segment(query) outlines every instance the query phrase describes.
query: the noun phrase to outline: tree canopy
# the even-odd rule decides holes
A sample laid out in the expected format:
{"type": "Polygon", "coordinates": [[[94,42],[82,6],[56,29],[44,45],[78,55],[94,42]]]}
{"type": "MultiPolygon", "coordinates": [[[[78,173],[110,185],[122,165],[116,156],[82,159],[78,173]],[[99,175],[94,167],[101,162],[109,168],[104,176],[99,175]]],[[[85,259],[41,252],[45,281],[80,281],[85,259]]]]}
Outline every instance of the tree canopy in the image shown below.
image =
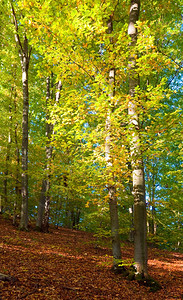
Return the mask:
{"type": "Polygon", "coordinates": [[[111,236],[109,209],[110,199],[110,186],[113,189],[119,216],[119,231],[120,239],[127,239],[133,236],[133,200],[134,194],[133,183],[134,163],[141,162],[145,180],[145,200],[147,211],[147,235],[150,242],[162,247],[174,249],[181,249],[183,206],[182,183],[182,69],[183,65],[182,54],[183,50],[182,33],[182,1],[145,1],[107,0],[69,1],[45,0],[0,1],[1,20],[0,31],[1,36],[0,49],[0,108],[1,112],[0,149],[0,189],[1,211],[4,215],[12,216],[16,225],[22,212],[22,177],[26,177],[25,181],[29,220],[36,220],[39,206],[47,203],[48,215],[48,222],[56,225],[92,231],[101,236],[111,236]],[[27,77],[29,101],[27,105],[27,137],[24,136],[25,114],[25,81],[23,65],[24,55],[28,60],[27,77]],[[140,2],[140,12],[138,20],[133,24],[129,22],[130,6],[140,2]],[[27,139],[28,144],[25,159],[23,142],[27,139]],[[136,81],[132,93],[128,92],[132,82],[136,81]],[[133,42],[134,28],[137,35],[136,43],[133,42]],[[134,112],[133,116],[128,113],[133,106],[134,112]],[[22,165],[27,158],[27,168],[22,165]],[[49,94],[47,83],[49,77],[49,94]]]}

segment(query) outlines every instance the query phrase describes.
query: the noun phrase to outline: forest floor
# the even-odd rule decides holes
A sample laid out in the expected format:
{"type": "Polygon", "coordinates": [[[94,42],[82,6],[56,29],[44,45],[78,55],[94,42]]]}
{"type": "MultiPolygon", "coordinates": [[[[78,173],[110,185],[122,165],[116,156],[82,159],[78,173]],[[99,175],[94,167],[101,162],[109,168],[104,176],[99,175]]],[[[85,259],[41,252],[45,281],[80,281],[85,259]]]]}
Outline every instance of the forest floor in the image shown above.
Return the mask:
{"type": "MultiPolygon", "coordinates": [[[[130,281],[122,277],[111,272],[110,268],[112,260],[110,246],[100,244],[90,233],[62,228],[57,229],[51,228],[50,233],[41,233],[31,230],[27,232],[20,231],[11,225],[11,222],[0,218],[0,273],[6,274],[14,277],[13,281],[0,281],[0,299],[4,300],[13,299],[46,299],[50,300],[61,299],[67,300],[82,299],[129,299],[133,300],[140,299],[156,300],[163,299],[183,299],[183,255],[179,253],[150,248],[148,266],[150,275],[161,284],[162,289],[155,292],[151,292],[149,287],[140,284],[136,281],[130,281]]],[[[133,256],[133,246],[127,242],[122,245],[122,252],[124,261],[130,260],[133,256]]]]}

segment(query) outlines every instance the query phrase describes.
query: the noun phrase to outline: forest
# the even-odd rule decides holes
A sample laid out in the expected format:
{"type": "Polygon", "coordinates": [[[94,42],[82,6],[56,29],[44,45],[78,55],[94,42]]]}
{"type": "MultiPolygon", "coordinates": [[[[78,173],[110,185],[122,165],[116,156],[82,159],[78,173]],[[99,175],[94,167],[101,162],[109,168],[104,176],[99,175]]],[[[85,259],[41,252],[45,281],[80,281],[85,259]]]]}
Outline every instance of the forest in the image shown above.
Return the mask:
{"type": "Polygon", "coordinates": [[[116,273],[123,272],[134,279],[148,280],[148,248],[155,247],[160,250],[183,251],[182,238],[183,213],[182,154],[183,60],[183,8],[181,0],[174,1],[116,0],[12,0],[6,1],[0,0],[0,125],[0,220],[11,220],[12,225],[26,234],[34,228],[40,236],[46,236],[53,229],[65,228],[69,232],[87,232],[98,241],[110,241],[112,260],[112,270],[116,273]],[[134,247],[130,263],[124,262],[124,242],[134,247]]]}

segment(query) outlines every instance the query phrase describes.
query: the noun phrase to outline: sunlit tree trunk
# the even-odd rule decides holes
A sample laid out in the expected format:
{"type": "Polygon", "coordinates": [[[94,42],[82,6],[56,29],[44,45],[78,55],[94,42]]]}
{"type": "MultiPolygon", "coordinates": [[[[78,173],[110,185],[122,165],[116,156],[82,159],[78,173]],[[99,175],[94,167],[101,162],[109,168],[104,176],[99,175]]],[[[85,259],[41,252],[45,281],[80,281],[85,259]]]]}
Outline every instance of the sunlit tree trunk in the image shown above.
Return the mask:
{"type": "MultiPolygon", "coordinates": [[[[46,131],[47,137],[46,156],[47,165],[46,168],[46,191],[45,196],[46,194],[45,201],[44,215],[43,222],[43,230],[46,232],[48,232],[49,228],[49,224],[50,206],[50,195],[51,177],[51,168],[52,152],[53,148],[51,144],[51,136],[54,135],[54,125],[50,124],[49,125],[47,121],[47,129],[46,131]]],[[[56,86],[57,92],[56,90],[55,99],[55,105],[57,105],[59,101],[60,95],[60,91],[62,87],[62,85],[61,81],[59,81],[56,86]]]]}
{"type": "MultiPolygon", "coordinates": [[[[113,267],[116,272],[119,264],[121,260],[121,253],[120,240],[119,229],[118,210],[117,203],[116,188],[114,182],[114,175],[112,171],[111,170],[112,165],[111,148],[111,116],[111,111],[109,108],[107,115],[105,128],[106,130],[105,154],[105,155],[108,172],[109,177],[108,182],[109,182],[107,186],[108,190],[109,202],[110,217],[111,227],[112,245],[113,261],[113,267]]],[[[110,103],[112,101],[114,96],[115,96],[115,69],[113,66],[109,71],[109,86],[110,88],[109,99],[110,103]]],[[[108,22],[108,33],[111,34],[113,30],[113,28],[112,17],[111,16],[108,22]]],[[[112,37],[110,41],[112,44],[112,37]]]]}
{"type": "Polygon", "coordinates": [[[23,102],[23,106],[22,129],[22,182],[21,193],[22,199],[21,212],[20,229],[24,230],[28,230],[28,124],[29,102],[28,80],[29,60],[30,62],[31,47],[29,51],[28,39],[25,33],[23,35],[22,42],[19,33],[19,26],[17,21],[15,12],[12,0],[11,2],[12,14],[13,15],[15,30],[15,40],[19,51],[19,55],[21,64],[22,74],[22,80],[23,102]]]}
{"type": "Polygon", "coordinates": [[[22,130],[22,192],[21,190],[22,200],[21,213],[20,228],[23,229],[27,229],[28,223],[28,123],[29,103],[28,82],[29,57],[28,50],[28,41],[25,35],[24,38],[24,50],[21,54],[22,75],[23,95],[23,109],[22,130]]]}
{"type": "Polygon", "coordinates": [[[140,0],[131,0],[131,4],[130,11],[128,33],[131,39],[130,46],[129,71],[129,90],[130,100],[128,106],[128,113],[130,121],[131,133],[131,143],[130,148],[132,163],[133,192],[134,200],[134,256],[136,272],[138,274],[142,277],[147,277],[147,244],[146,237],[147,233],[146,214],[145,187],[144,170],[140,140],[139,130],[140,130],[136,99],[136,88],[139,84],[139,78],[138,73],[136,67],[136,53],[135,48],[137,40],[137,30],[135,26],[137,21],[138,21],[140,8],[140,0]]]}
{"type": "MultiPolygon", "coordinates": [[[[3,184],[4,186],[4,211],[6,211],[8,204],[8,177],[9,173],[10,159],[10,154],[12,139],[12,103],[10,102],[9,107],[9,128],[8,137],[6,153],[5,165],[4,180],[3,184]]],[[[12,101],[12,88],[11,90],[11,96],[10,101],[11,101],[12,101]]]]}
{"type": "MultiPolygon", "coordinates": [[[[15,187],[16,197],[14,201],[14,205],[13,220],[13,225],[16,225],[17,217],[17,216],[20,212],[20,208],[19,208],[21,201],[21,182],[20,165],[20,151],[18,143],[18,122],[16,122],[15,125],[14,135],[16,150],[15,149],[16,163],[16,170],[15,187]]],[[[17,111],[17,105],[16,101],[17,93],[16,95],[16,90],[15,88],[14,95],[14,112],[16,117],[17,111]]]]}
{"type": "Polygon", "coordinates": [[[156,228],[155,213],[156,213],[155,210],[155,166],[153,165],[152,183],[152,191],[151,206],[152,206],[151,213],[151,224],[150,231],[154,236],[156,233],[156,228]]]}
{"type": "Polygon", "coordinates": [[[46,183],[44,178],[42,181],[42,184],[40,196],[38,207],[38,210],[36,222],[36,228],[38,231],[42,231],[43,229],[43,220],[45,204],[45,199],[46,187],[46,183]]]}
{"type": "MultiPolygon", "coordinates": [[[[50,118],[49,111],[48,107],[50,99],[54,97],[50,95],[54,92],[50,90],[50,77],[47,77],[46,83],[47,87],[46,104],[47,109],[46,116],[46,139],[47,137],[46,146],[46,160],[45,173],[45,177],[42,182],[42,186],[39,204],[37,217],[36,224],[37,229],[41,231],[48,232],[49,230],[49,225],[50,205],[50,197],[51,175],[51,170],[52,150],[51,139],[54,133],[53,128],[54,126],[48,122],[50,118]]],[[[56,87],[57,89],[55,97],[55,104],[58,103],[60,95],[60,91],[62,86],[61,81],[59,81],[56,87]]],[[[53,85],[51,81],[51,83],[53,89],[53,85]]],[[[52,80],[53,82],[53,77],[52,80]]]]}
{"type": "MultiPolygon", "coordinates": [[[[129,236],[128,238],[130,242],[134,242],[134,205],[132,204],[129,208],[130,224],[130,229],[129,236]]],[[[133,185],[131,173],[132,169],[131,163],[132,162],[128,161],[128,170],[130,171],[129,174],[128,179],[129,177],[129,184],[128,182],[129,188],[129,194],[131,197],[133,190],[133,185]]],[[[130,150],[128,146],[128,154],[130,157],[130,150]]]]}
{"type": "MultiPolygon", "coordinates": [[[[15,136],[16,152],[16,180],[15,185],[16,199],[14,200],[14,204],[13,221],[13,225],[16,225],[17,217],[17,216],[19,213],[20,212],[19,205],[21,201],[21,188],[20,171],[19,169],[20,165],[20,153],[18,145],[17,136],[17,135],[15,132],[15,136]]],[[[16,132],[16,128],[15,131],[16,132]]]]}
{"type": "Polygon", "coordinates": [[[49,204],[48,206],[49,201],[49,197],[50,179],[50,162],[52,155],[51,137],[52,131],[52,124],[48,124],[49,116],[48,109],[47,109],[50,99],[50,77],[47,77],[46,82],[47,91],[46,98],[46,110],[47,108],[46,117],[46,137],[47,139],[46,144],[47,142],[46,149],[46,158],[45,177],[42,182],[42,187],[41,192],[38,209],[36,224],[37,229],[41,231],[48,231],[49,223],[49,204]],[[46,212],[46,218],[44,215],[46,212]]]}
{"type": "Polygon", "coordinates": [[[147,170],[147,181],[149,201],[148,221],[147,224],[148,228],[148,232],[155,236],[156,232],[156,228],[155,213],[155,169],[153,164],[153,171],[151,175],[151,177],[149,173],[147,170]]]}

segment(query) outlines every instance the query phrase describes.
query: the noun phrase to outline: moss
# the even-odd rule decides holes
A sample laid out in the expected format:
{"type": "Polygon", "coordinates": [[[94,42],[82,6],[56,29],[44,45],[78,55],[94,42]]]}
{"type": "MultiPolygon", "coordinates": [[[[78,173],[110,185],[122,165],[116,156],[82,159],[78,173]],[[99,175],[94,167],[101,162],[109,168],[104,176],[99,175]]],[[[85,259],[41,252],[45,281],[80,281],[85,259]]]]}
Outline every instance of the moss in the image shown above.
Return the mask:
{"type": "Polygon", "coordinates": [[[122,274],[122,276],[127,278],[128,280],[133,281],[131,280],[135,280],[141,285],[142,285],[146,286],[150,288],[149,291],[151,292],[155,292],[161,289],[162,288],[160,284],[155,280],[149,276],[148,277],[144,277],[144,276],[145,275],[136,273],[136,270],[134,266],[133,265],[128,268],[124,266],[115,265],[110,269],[116,274],[122,274]]]}

